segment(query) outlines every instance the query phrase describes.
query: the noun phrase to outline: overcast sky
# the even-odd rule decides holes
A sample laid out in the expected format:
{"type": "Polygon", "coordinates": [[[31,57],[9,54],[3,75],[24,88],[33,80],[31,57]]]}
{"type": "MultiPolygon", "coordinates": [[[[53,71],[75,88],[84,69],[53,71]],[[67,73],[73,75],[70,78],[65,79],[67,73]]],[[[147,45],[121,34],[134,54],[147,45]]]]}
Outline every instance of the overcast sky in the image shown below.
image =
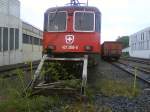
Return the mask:
{"type": "MultiPolygon", "coordinates": [[[[118,36],[130,35],[142,29],[150,26],[150,0],[89,0],[89,5],[97,7],[101,12],[102,14],[102,30],[101,32],[102,42],[110,40],[111,41],[117,39],[118,36]]],[[[46,9],[57,6],[62,6],[71,1],[69,0],[20,0],[21,4],[21,19],[37,27],[38,28],[43,29],[43,15],[46,9]]],[[[88,0],[80,0],[80,2],[85,2],[88,0]]]]}

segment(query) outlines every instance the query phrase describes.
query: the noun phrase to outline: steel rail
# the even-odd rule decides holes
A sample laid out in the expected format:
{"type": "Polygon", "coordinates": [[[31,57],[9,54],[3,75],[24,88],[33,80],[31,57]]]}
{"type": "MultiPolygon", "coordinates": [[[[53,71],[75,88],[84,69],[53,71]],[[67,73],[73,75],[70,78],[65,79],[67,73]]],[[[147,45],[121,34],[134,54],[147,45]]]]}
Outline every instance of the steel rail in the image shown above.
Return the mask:
{"type": "Polygon", "coordinates": [[[142,80],[147,83],[150,84],[150,73],[145,72],[139,69],[137,69],[137,68],[124,63],[118,62],[113,62],[112,64],[121,69],[125,71],[126,72],[127,72],[133,76],[135,76],[136,74],[137,78],[140,78],[138,79],[142,80]],[[137,71],[136,73],[135,75],[135,71],[137,71]]]}
{"type": "Polygon", "coordinates": [[[119,59],[124,60],[131,61],[139,63],[144,64],[150,65],[150,60],[149,59],[145,59],[135,58],[130,58],[132,57],[124,58],[122,57],[119,59]]]}
{"type": "MultiPolygon", "coordinates": [[[[16,73],[11,72],[18,69],[23,69],[25,71],[30,71],[31,69],[31,64],[26,64],[22,63],[20,64],[12,65],[2,66],[0,69],[0,77],[5,78],[13,76],[17,75],[16,74],[16,73]]],[[[39,63],[39,61],[35,61],[37,62],[33,62],[32,65],[32,70],[35,70],[37,67],[39,63]]]]}
{"type": "Polygon", "coordinates": [[[134,66],[131,64],[123,63],[122,61],[118,61],[118,63],[120,63],[125,64],[125,65],[133,68],[134,70],[135,68],[142,72],[149,74],[150,74],[150,70],[146,68],[134,66]]]}

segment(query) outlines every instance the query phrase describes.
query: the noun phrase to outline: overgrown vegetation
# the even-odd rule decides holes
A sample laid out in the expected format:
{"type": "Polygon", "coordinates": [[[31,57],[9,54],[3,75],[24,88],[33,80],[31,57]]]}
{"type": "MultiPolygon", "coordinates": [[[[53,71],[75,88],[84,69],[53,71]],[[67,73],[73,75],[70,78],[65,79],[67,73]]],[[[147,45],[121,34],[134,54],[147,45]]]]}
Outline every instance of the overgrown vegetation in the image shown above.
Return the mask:
{"type": "Polygon", "coordinates": [[[108,80],[104,79],[100,81],[96,88],[98,90],[103,94],[107,96],[123,96],[131,98],[138,96],[140,93],[140,89],[137,87],[134,89],[132,85],[130,85],[125,82],[113,80],[107,79],[108,80]]]}
{"type": "MultiPolygon", "coordinates": [[[[24,76],[24,72],[21,70],[16,70],[17,77],[12,77],[5,79],[0,79],[0,112],[54,112],[52,111],[61,112],[84,112],[84,110],[85,108],[87,112],[95,112],[95,109],[93,103],[90,102],[85,105],[83,103],[81,99],[71,101],[71,99],[67,98],[67,100],[60,96],[54,95],[56,96],[47,96],[49,97],[41,96],[37,96],[29,97],[31,93],[29,91],[24,94],[23,93],[25,89],[26,85],[24,76]]],[[[79,83],[79,79],[78,81],[72,80],[68,80],[64,83],[68,86],[71,87],[77,86],[77,83],[79,83]]]]}
{"type": "Polygon", "coordinates": [[[48,75],[49,75],[51,81],[65,80],[68,79],[75,79],[75,77],[73,73],[69,73],[69,69],[68,71],[67,68],[64,67],[61,63],[55,62],[45,62],[44,67],[43,65],[42,72],[43,76],[48,75]]]}
{"type": "MultiPolygon", "coordinates": [[[[21,87],[23,87],[20,83],[21,80],[18,78],[14,78],[16,79],[1,79],[0,82],[0,89],[2,90],[0,93],[0,112],[85,112],[84,110],[86,110],[86,112],[94,112],[96,111],[96,109],[93,103],[88,101],[87,101],[85,105],[82,100],[83,99],[77,99],[79,100],[74,99],[72,100],[71,98],[67,97],[67,98],[55,95],[56,96],[47,96],[49,97],[41,96],[32,96],[34,97],[23,96],[22,92],[23,88],[21,87]]],[[[99,111],[102,112],[112,112],[110,111],[99,111]]],[[[29,92],[28,94],[30,94],[29,92]]]]}
{"type": "Polygon", "coordinates": [[[78,71],[74,70],[74,68],[73,64],[67,63],[67,64],[55,62],[45,62],[44,67],[43,65],[42,71],[41,73],[43,77],[44,77],[47,82],[52,82],[50,83],[57,82],[63,82],[60,84],[62,84],[66,87],[76,88],[80,89],[81,85],[81,83],[82,73],[81,75],[78,71]]]}
{"type": "MultiPolygon", "coordinates": [[[[21,70],[16,70],[17,77],[13,77],[6,79],[0,79],[0,112],[98,112],[112,112],[110,107],[104,106],[97,107],[95,106],[93,101],[94,97],[94,89],[109,97],[114,96],[125,96],[131,98],[137,96],[140,92],[139,88],[137,86],[135,89],[130,85],[124,82],[114,80],[106,78],[100,79],[95,86],[95,89],[91,88],[87,87],[86,92],[87,97],[88,99],[87,101],[83,101],[83,99],[73,100],[67,96],[67,98],[60,96],[55,95],[46,97],[44,96],[37,96],[29,97],[31,93],[30,92],[30,91],[25,93],[25,95],[23,94],[23,90],[24,92],[26,86],[26,82],[24,76],[24,72],[21,70]]],[[[73,75],[77,73],[69,74],[67,69],[64,69],[61,64],[55,63],[54,65],[53,63],[48,65],[49,70],[43,69],[42,73],[45,74],[53,73],[53,75],[50,80],[53,81],[60,81],[60,78],[61,79],[65,80],[65,86],[74,88],[75,87],[80,87],[80,80],[76,80],[76,79],[73,75]],[[58,75],[64,75],[65,78],[61,76],[58,75]],[[70,79],[71,80],[67,80],[66,79],[70,79]]]]}

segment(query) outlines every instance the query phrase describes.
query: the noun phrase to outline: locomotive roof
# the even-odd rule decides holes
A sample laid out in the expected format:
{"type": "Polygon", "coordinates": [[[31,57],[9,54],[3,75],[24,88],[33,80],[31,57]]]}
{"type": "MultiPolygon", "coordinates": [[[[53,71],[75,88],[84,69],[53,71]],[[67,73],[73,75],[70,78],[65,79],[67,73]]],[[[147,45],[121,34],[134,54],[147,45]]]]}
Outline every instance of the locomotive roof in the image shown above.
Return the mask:
{"type": "Polygon", "coordinates": [[[100,13],[99,9],[95,8],[97,7],[83,6],[65,6],[63,7],[57,7],[49,8],[46,12],[46,13],[50,12],[59,11],[66,11],[70,10],[83,11],[83,10],[86,11],[93,11],[99,13],[100,13]]]}

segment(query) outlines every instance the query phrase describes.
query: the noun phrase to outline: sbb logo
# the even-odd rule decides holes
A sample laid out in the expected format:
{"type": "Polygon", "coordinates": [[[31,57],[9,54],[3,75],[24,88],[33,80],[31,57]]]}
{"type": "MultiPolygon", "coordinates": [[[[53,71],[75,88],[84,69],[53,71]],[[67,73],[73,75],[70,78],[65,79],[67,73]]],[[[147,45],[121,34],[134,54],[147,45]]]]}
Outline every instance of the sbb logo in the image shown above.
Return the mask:
{"type": "Polygon", "coordinates": [[[66,44],[73,44],[74,42],[74,35],[67,35],[66,34],[65,39],[66,44]]]}

